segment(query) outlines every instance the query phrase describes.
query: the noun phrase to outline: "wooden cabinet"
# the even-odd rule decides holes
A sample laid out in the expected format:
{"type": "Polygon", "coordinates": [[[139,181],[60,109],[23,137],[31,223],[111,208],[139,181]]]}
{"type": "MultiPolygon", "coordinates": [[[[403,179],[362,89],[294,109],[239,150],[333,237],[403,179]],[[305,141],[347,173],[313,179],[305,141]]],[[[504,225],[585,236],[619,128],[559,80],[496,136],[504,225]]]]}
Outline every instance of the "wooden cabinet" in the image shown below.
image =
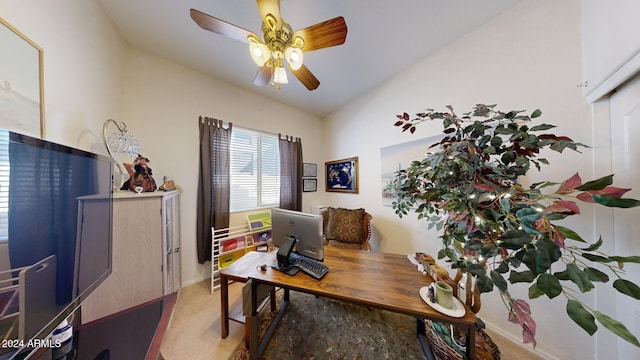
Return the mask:
{"type": "Polygon", "coordinates": [[[87,299],[82,306],[82,319],[83,323],[100,318],[176,291],[181,287],[180,258],[180,191],[172,191],[166,192],[158,192],[138,194],[133,193],[115,194],[113,204],[113,226],[112,273],[87,299]]]}

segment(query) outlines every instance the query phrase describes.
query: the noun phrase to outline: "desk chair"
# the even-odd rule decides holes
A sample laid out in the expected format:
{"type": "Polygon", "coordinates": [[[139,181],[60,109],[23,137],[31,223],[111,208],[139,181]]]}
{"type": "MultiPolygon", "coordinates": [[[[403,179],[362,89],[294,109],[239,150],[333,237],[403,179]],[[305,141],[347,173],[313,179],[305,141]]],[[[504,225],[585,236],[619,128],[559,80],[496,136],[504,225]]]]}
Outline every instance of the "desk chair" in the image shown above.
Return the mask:
{"type": "Polygon", "coordinates": [[[326,211],[322,212],[325,238],[325,245],[351,249],[357,249],[371,251],[371,246],[369,242],[371,235],[371,224],[372,216],[363,209],[346,209],[329,207],[326,211]]]}

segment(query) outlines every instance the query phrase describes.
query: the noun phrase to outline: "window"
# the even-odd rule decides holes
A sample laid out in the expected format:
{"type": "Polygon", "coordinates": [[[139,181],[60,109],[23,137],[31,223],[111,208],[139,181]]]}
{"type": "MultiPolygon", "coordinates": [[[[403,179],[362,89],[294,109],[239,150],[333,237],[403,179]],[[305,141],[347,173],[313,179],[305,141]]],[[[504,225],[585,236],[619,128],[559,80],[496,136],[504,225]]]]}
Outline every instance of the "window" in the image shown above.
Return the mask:
{"type": "Polygon", "coordinates": [[[234,126],[231,137],[230,162],[230,181],[231,185],[230,198],[230,211],[235,212],[279,205],[280,191],[280,170],[278,136],[245,129],[234,126]]]}

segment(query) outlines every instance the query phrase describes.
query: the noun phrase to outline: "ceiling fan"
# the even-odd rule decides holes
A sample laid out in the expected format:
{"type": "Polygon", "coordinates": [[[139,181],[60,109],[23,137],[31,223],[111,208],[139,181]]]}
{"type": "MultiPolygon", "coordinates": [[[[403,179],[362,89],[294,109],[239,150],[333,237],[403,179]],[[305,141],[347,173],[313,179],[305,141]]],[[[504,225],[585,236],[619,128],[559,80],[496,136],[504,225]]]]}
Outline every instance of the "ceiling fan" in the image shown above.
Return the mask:
{"type": "Polygon", "coordinates": [[[294,32],[289,25],[280,15],[280,0],[256,0],[262,19],[262,38],[252,32],[194,9],[190,10],[191,18],[202,28],[238,41],[249,44],[250,55],[255,63],[260,67],[254,79],[254,85],[263,86],[270,84],[287,84],[288,80],[284,66],[286,62],[291,73],[310,91],[316,89],[321,83],[303,63],[303,53],[324,48],[340,45],[346,41],[347,27],[343,17],[336,17],[294,32]]]}

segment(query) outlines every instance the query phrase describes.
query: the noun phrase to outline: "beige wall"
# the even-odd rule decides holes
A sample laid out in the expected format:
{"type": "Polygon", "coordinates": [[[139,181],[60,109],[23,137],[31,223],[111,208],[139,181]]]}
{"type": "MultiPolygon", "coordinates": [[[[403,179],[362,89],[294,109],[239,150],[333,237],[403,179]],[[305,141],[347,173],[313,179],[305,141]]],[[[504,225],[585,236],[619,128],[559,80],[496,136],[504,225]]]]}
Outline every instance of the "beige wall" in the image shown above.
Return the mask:
{"type": "Polygon", "coordinates": [[[46,136],[48,140],[95,152],[106,154],[106,150],[102,144],[101,132],[103,121],[112,117],[117,119],[122,117],[122,88],[123,44],[117,32],[106,17],[96,1],[65,0],[63,5],[58,2],[28,0],[19,2],[8,0],[0,0],[0,16],[40,46],[44,52],[44,85],[46,136]]]}
{"type": "MultiPolygon", "coordinates": [[[[182,269],[182,280],[185,285],[207,278],[210,274],[210,262],[203,265],[197,263],[195,240],[196,235],[197,181],[199,156],[198,131],[198,117],[202,115],[232,122],[237,125],[270,132],[290,135],[302,138],[304,162],[322,162],[321,152],[316,151],[324,146],[317,135],[323,131],[321,120],[285,105],[227,84],[221,81],[138,50],[128,47],[125,53],[124,119],[130,130],[141,142],[143,155],[149,158],[156,182],[161,182],[164,175],[173,180],[184,190],[181,201],[182,269]]],[[[310,205],[320,193],[303,193],[303,210],[310,211],[310,205]]],[[[234,223],[247,221],[243,214],[237,214],[231,219],[234,223]]]]}
{"type": "MultiPolygon", "coordinates": [[[[543,112],[542,121],[558,124],[557,133],[569,135],[576,141],[590,144],[593,135],[590,110],[578,85],[582,81],[581,54],[581,9],[579,0],[561,1],[544,0],[528,2],[504,14],[432,56],[421,61],[325,119],[326,159],[337,159],[352,156],[360,157],[360,195],[326,194],[326,204],[349,207],[364,206],[373,216],[374,233],[383,251],[397,253],[410,253],[418,250],[436,254],[441,247],[437,232],[428,230],[425,222],[409,216],[400,220],[390,207],[382,206],[380,148],[438,134],[443,127],[440,123],[424,123],[413,136],[394,127],[395,115],[405,112],[414,114],[427,108],[445,110],[445,105],[452,105],[458,113],[467,112],[474,103],[499,104],[501,110],[534,110],[539,107],[543,112]]],[[[538,351],[561,359],[576,358],[593,359],[594,341],[565,315],[564,298],[548,301],[538,298],[531,307],[537,324],[538,351]]],[[[528,181],[533,182],[545,179],[561,181],[579,171],[584,178],[593,178],[592,149],[579,154],[568,151],[563,155],[545,154],[552,164],[540,173],[534,170],[528,181]]],[[[507,322],[507,312],[501,300],[494,294],[483,295],[483,305],[480,316],[493,327],[508,333],[515,341],[521,342],[519,326],[507,322]]],[[[586,205],[582,220],[567,224],[588,238],[593,238],[593,231],[589,225],[590,211],[586,205]]],[[[513,286],[512,295],[527,300],[527,286],[513,286]]],[[[593,304],[592,293],[585,301],[593,304]]]]}
{"type": "Polygon", "coordinates": [[[583,25],[582,23],[583,38],[584,80],[588,81],[588,86],[585,90],[586,94],[591,92],[634,56],[640,55],[640,40],[638,36],[640,32],[640,23],[636,20],[640,12],[640,2],[633,0],[617,0],[614,7],[610,2],[597,0],[582,0],[583,25]]]}
{"type": "MultiPolygon", "coordinates": [[[[556,1],[550,0],[530,1],[494,20],[431,57],[423,60],[323,120],[126,46],[94,1],[68,0],[63,3],[29,0],[0,0],[0,15],[42,47],[45,55],[45,105],[47,139],[105,154],[101,141],[101,124],[108,118],[125,121],[133,134],[140,138],[144,155],[149,157],[157,180],[167,175],[185,190],[182,203],[183,283],[187,284],[209,276],[209,265],[197,265],[195,253],[195,205],[197,181],[197,116],[207,115],[245,126],[302,137],[305,161],[318,163],[320,181],[323,161],[360,156],[360,194],[326,194],[322,191],[304,194],[304,211],[319,203],[350,207],[364,207],[373,214],[374,235],[383,251],[402,253],[439,250],[437,234],[426,230],[427,225],[412,218],[399,220],[391,209],[382,205],[380,194],[380,148],[440,133],[440,124],[424,124],[415,136],[404,134],[392,126],[396,113],[414,113],[429,107],[441,109],[450,104],[459,112],[465,112],[476,102],[498,103],[503,110],[542,108],[543,120],[559,125],[556,132],[569,135],[577,141],[590,144],[596,135],[596,127],[578,84],[582,83],[581,0],[556,1]]],[[[538,352],[559,358],[594,359],[594,340],[567,319],[561,298],[550,301],[536,301],[532,308],[538,327],[538,352]]],[[[593,174],[593,154],[599,149],[590,149],[581,154],[548,155],[552,165],[531,176],[529,182],[552,178],[560,181],[578,171],[587,179],[604,174],[593,174]]],[[[492,326],[519,341],[520,327],[507,322],[505,310],[496,296],[484,296],[480,316],[492,326]]],[[[588,239],[594,235],[590,225],[591,209],[583,209],[585,215],[569,224],[588,239]]],[[[516,297],[527,298],[525,288],[512,291],[516,297]]],[[[324,189],[323,181],[318,182],[318,189],[324,189]]],[[[594,298],[588,295],[585,300],[592,303],[594,298]]]]}

